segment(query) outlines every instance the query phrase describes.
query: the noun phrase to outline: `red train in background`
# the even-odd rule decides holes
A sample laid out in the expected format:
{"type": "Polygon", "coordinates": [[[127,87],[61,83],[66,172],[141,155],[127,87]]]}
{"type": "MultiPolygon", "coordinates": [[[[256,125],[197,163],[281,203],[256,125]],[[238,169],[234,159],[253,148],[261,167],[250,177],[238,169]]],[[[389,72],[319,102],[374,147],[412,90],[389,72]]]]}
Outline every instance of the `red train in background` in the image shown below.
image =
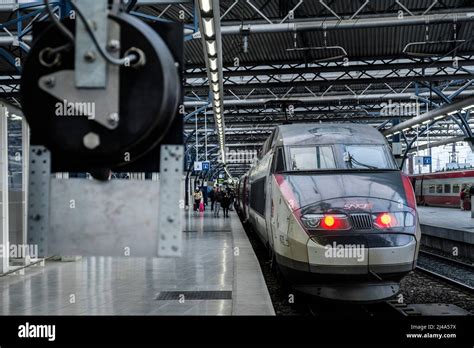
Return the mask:
{"type": "Polygon", "coordinates": [[[460,208],[460,193],[462,189],[467,189],[469,192],[470,187],[474,185],[474,169],[467,169],[463,170],[449,171],[425,174],[411,175],[410,177],[415,193],[418,205],[438,206],[447,207],[460,208]]]}

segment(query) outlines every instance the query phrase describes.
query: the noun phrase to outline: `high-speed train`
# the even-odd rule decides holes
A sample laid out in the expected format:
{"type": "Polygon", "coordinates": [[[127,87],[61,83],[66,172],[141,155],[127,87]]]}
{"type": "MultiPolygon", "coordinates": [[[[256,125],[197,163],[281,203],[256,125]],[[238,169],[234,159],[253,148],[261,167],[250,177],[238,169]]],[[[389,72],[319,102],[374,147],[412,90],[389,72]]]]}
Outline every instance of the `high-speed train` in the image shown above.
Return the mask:
{"type": "Polygon", "coordinates": [[[244,221],[248,222],[269,250],[273,267],[289,281],[296,290],[323,298],[356,302],[376,302],[392,297],[398,292],[401,278],[415,268],[417,259],[421,234],[416,209],[416,202],[410,179],[400,172],[393,157],[389,146],[382,134],[370,126],[354,124],[294,124],[278,126],[264,144],[257,163],[241,178],[237,190],[237,207],[244,221]]]}

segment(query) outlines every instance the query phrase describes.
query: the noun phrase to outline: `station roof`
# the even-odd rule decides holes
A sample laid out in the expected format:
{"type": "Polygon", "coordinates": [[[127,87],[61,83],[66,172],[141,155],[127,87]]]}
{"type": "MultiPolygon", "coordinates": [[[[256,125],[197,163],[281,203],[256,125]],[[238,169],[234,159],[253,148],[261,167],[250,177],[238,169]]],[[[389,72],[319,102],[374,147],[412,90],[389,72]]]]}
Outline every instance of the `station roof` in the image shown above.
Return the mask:
{"type": "MultiPolygon", "coordinates": [[[[356,1],[338,0],[219,0],[219,5],[222,46],[222,60],[226,146],[236,150],[258,150],[276,125],[285,123],[334,122],[370,124],[382,130],[427,111],[474,96],[474,2],[467,0],[360,0],[356,1]],[[395,111],[394,104],[415,107],[399,108],[405,112],[395,111]]],[[[200,38],[196,5],[199,1],[182,0],[138,1],[132,13],[158,21],[167,20],[184,22],[186,29],[185,54],[185,136],[188,148],[188,161],[203,159],[207,148],[208,159],[218,160],[218,139],[214,127],[214,115],[209,102],[209,90],[203,45],[200,38]]],[[[438,122],[419,134],[419,139],[444,140],[468,135],[469,113],[462,122],[457,115],[438,122]]],[[[0,96],[8,98],[14,103],[18,93],[19,70],[7,59],[0,59],[1,83],[0,96]]],[[[249,163],[229,163],[232,174],[238,176],[247,170],[249,163]]],[[[15,12],[0,8],[0,21],[5,22],[14,18],[15,12]]],[[[404,132],[402,141],[408,144],[420,133],[411,129],[404,132]]],[[[25,57],[18,47],[11,45],[3,48],[15,57],[25,57]]],[[[6,28],[14,33],[17,28],[16,23],[6,28]]]]}

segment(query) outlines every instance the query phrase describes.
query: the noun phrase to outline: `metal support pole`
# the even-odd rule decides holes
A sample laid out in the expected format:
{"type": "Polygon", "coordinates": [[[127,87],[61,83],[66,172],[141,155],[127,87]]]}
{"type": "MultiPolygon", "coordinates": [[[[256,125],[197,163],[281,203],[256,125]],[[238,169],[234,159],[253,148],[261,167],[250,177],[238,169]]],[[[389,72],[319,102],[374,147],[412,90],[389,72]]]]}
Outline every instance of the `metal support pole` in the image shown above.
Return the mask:
{"type": "Polygon", "coordinates": [[[8,196],[8,142],[7,121],[8,109],[2,106],[0,108],[0,172],[1,208],[1,218],[0,249],[1,252],[0,275],[9,271],[9,236],[8,203],[9,205],[8,196]]]}
{"type": "Polygon", "coordinates": [[[207,110],[205,110],[204,114],[205,118],[204,123],[205,121],[205,161],[209,160],[208,159],[207,149],[208,141],[207,136],[207,110]]]}
{"type": "Polygon", "coordinates": [[[198,149],[199,145],[198,136],[198,114],[196,114],[195,117],[195,130],[196,148],[196,157],[195,161],[199,161],[199,156],[198,149]]]}
{"type": "MultiPolygon", "coordinates": [[[[24,116],[22,119],[22,236],[20,244],[24,245],[28,245],[27,233],[28,229],[28,191],[29,169],[30,136],[30,131],[28,123],[27,124],[26,120],[24,116]]],[[[24,248],[26,253],[24,259],[24,265],[30,265],[30,255],[28,254],[29,248],[24,248]]]]}

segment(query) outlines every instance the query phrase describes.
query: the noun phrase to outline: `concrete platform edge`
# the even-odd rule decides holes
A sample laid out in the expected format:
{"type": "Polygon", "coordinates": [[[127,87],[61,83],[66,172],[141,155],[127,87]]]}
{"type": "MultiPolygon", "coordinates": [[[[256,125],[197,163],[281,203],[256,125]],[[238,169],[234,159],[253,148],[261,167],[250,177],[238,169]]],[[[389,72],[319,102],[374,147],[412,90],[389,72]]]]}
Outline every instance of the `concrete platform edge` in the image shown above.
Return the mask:
{"type": "Polygon", "coordinates": [[[273,305],[257,258],[240,221],[236,215],[232,214],[233,226],[232,230],[234,259],[233,264],[233,296],[232,315],[275,315],[273,305]]]}

